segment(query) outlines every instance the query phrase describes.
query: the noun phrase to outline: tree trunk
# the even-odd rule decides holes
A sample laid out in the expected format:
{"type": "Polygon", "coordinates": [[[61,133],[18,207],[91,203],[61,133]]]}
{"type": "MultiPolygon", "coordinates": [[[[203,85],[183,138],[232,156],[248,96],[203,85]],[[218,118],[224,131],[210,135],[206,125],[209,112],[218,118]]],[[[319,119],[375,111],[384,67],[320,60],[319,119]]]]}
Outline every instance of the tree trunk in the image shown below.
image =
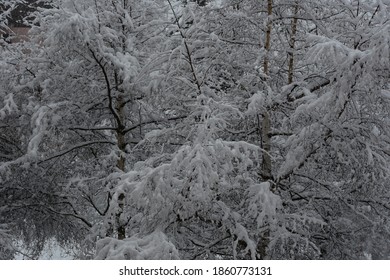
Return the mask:
{"type": "Polygon", "coordinates": [[[272,21],[271,17],[272,15],[273,5],[272,0],[268,0],[267,8],[267,12],[268,18],[266,36],[265,45],[264,47],[266,52],[263,65],[263,70],[264,74],[268,75],[269,73],[269,54],[271,42],[272,21]]]}
{"type": "Polygon", "coordinates": [[[291,22],[291,28],[290,47],[289,53],[288,72],[288,84],[290,84],[293,82],[294,62],[295,45],[296,39],[297,26],[298,20],[297,16],[298,10],[299,8],[298,3],[297,1],[294,7],[294,17],[291,22]]]}
{"type": "MultiPolygon", "coordinates": [[[[116,110],[117,110],[120,121],[121,119],[121,124],[118,125],[117,134],[117,143],[120,153],[119,157],[117,161],[117,166],[121,171],[125,172],[125,159],[124,155],[126,146],[124,129],[123,125],[124,117],[124,104],[123,97],[119,95],[117,102],[116,110]]],[[[124,206],[125,196],[122,192],[118,197],[118,210],[116,214],[116,220],[118,239],[123,240],[126,236],[126,228],[121,218],[124,211],[124,206]]]]}
{"type": "MultiPolygon", "coordinates": [[[[270,151],[271,145],[270,132],[271,124],[270,115],[266,107],[262,113],[261,132],[261,143],[263,151],[262,156],[262,170],[261,174],[264,180],[270,180],[272,177],[272,169],[270,151]]],[[[268,15],[268,19],[266,35],[265,48],[266,54],[264,59],[263,70],[264,74],[268,76],[269,74],[269,58],[268,58],[271,45],[271,41],[272,19],[271,20],[272,12],[272,0],[268,0],[267,11],[268,15]]]]}
{"type": "Polygon", "coordinates": [[[263,151],[262,156],[262,174],[263,180],[264,180],[268,181],[272,179],[272,165],[270,153],[271,147],[270,129],[271,123],[269,112],[266,108],[262,114],[261,131],[261,143],[263,151]]]}
{"type": "MultiPolygon", "coordinates": [[[[262,113],[261,130],[261,138],[262,158],[262,166],[261,175],[264,181],[268,181],[272,180],[272,165],[270,152],[271,150],[271,137],[270,139],[271,120],[269,110],[268,108],[264,108],[262,113]]],[[[265,52],[266,52],[264,60],[263,69],[264,74],[268,76],[269,74],[269,54],[271,46],[272,17],[272,13],[273,5],[272,0],[268,0],[267,7],[268,20],[266,33],[265,48],[265,52]]],[[[256,258],[261,260],[267,259],[267,250],[269,243],[270,230],[266,229],[265,231],[260,234],[257,244],[257,251],[256,258]]]]}

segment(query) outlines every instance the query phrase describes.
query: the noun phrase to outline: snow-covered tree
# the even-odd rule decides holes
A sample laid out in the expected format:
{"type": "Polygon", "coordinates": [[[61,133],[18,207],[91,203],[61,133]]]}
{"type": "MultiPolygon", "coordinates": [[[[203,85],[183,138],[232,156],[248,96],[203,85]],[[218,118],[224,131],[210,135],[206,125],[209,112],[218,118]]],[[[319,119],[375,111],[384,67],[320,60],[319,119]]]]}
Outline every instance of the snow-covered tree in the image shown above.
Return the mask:
{"type": "Polygon", "coordinates": [[[141,3],[134,1],[117,1],[110,3],[103,1],[80,2],[68,1],[57,1],[49,8],[40,10],[35,16],[35,23],[30,34],[32,42],[28,50],[29,56],[22,63],[31,75],[20,81],[30,91],[31,135],[27,135],[25,156],[19,158],[18,163],[30,164],[29,169],[37,172],[36,178],[42,177],[50,181],[48,187],[59,201],[49,202],[41,201],[50,211],[58,215],[59,219],[74,219],[74,225],[80,233],[90,233],[92,237],[113,236],[122,239],[126,236],[125,227],[121,218],[121,198],[113,200],[116,173],[121,174],[143,155],[139,150],[133,148],[144,136],[151,125],[177,119],[168,115],[156,105],[159,101],[153,95],[154,89],[149,79],[159,49],[150,47],[160,45],[166,27],[164,7],[155,2],[141,3]],[[119,208],[113,207],[111,203],[117,203],[119,208]],[[111,207],[116,208],[115,213],[110,211],[111,207]]]}
{"type": "Polygon", "coordinates": [[[95,259],[329,259],[388,258],[390,196],[386,183],[389,177],[388,127],[389,85],[389,1],[306,1],[284,0],[204,1],[60,0],[35,14],[30,42],[22,43],[1,63],[15,67],[3,67],[0,115],[2,134],[0,151],[3,201],[1,226],[14,219],[16,227],[0,227],[0,235],[7,236],[13,231],[26,232],[24,242],[32,244],[36,254],[48,238],[74,241],[91,254],[91,242],[96,245],[95,259]]]}
{"type": "Polygon", "coordinates": [[[382,2],[362,1],[341,2],[336,1],[328,8],[333,12],[326,28],[317,34],[309,34],[306,39],[308,51],[304,61],[310,70],[307,76],[293,85],[285,88],[290,96],[296,95],[292,104],[294,108],[285,126],[292,134],[285,143],[285,155],[275,178],[279,184],[282,193],[289,194],[288,204],[305,206],[305,212],[314,210],[326,224],[323,229],[312,233],[313,239],[319,247],[323,258],[362,258],[364,253],[368,253],[377,258],[387,258],[388,247],[384,241],[388,236],[388,195],[386,187],[388,164],[387,141],[382,129],[387,130],[388,101],[383,93],[388,90],[389,42],[387,17],[389,7],[382,2]],[[372,235],[378,231],[382,233],[372,235]]]}

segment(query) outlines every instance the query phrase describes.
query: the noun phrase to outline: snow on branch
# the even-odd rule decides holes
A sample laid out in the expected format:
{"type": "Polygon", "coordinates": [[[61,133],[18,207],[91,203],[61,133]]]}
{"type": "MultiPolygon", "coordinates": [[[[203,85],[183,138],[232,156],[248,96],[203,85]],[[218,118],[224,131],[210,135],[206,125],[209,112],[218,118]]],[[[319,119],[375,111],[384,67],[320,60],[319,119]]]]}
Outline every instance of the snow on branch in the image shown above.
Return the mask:
{"type": "Polygon", "coordinates": [[[170,242],[165,234],[157,230],[156,231],[148,235],[142,237],[136,236],[122,240],[107,237],[98,241],[97,243],[95,260],[153,260],[157,259],[162,260],[174,260],[179,259],[179,255],[174,245],[170,242]]]}

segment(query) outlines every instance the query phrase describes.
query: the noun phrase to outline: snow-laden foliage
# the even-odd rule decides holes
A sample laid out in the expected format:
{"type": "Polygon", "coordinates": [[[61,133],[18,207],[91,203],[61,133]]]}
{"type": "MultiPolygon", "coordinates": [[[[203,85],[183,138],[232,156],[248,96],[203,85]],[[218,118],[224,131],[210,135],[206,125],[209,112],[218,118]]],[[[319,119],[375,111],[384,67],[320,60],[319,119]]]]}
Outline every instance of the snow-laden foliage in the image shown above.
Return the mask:
{"type": "Polygon", "coordinates": [[[373,254],[377,258],[385,258],[388,250],[385,240],[388,236],[388,219],[383,217],[388,210],[388,197],[386,183],[389,177],[387,146],[387,134],[378,131],[388,129],[388,122],[384,120],[389,111],[389,102],[382,96],[383,89],[387,89],[389,76],[386,72],[389,67],[389,24],[383,21],[377,12],[390,9],[377,3],[377,6],[364,6],[365,13],[359,10],[359,6],[354,6],[358,15],[350,20],[365,30],[363,34],[357,29],[352,31],[340,28],[335,31],[339,37],[328,38],[329,34],[317,35],[309,35],[306,40],[310,47],[305,58],[308,64],[318,65],[316,70],[317,74],[310,74],[318,77],[317,82],[307,84],[299,95],[304,98],[295,101],[295,109],[288,122],[289,129],[293,132],[284,144],[287,152],[276,177],[282,182],[287,178],[293,182],[288,191],[292,193],[295,200],[305,202],[309,198],[319,215],[327,222],[326,231],[339,234],[336,236],[318,236],[318,240],[322,239],[322,253],[331,258],[350,258],[363,257],[362,252],[373,254]],[[378,225],[381,229],[381,235],[370,235],[378,225]],[[350,31],[355,33],[354,41],[343,41],[350,36],[350,31]],[[345,243],[345,239],[355,240],[355,245],[345,243]],[[371,18],[364,18],[368,13],[371,18]],[[385,202],[378,198],[385,197],[385,202]],[[342,32],[348,34],[343,37],[342,32]]]}
{"type": "Polygon", "coordinates": [[[124,175],[117,191],[126,193],[126,207],[129,211],[127,219],[132,226],[133,231],[143,234],[154,228],[164,230],[184,258],[219,258],[220,255],[235,254],[229,244],[240,241],[247,243],[244,249],[254,257],[256,253],[256,239],[246,229],[246,219],[252,217],[256,219],[257,227],[260,228],[276,218],[276,208],[280,205],[278,198],[270,192],[267,185],[254,185],[255,179],[252,172],[259,166],[255,163],[258,152],[257,147],[244,142],[226,142],[219,139],[214,141],[202,141],[191,146],[184,145],[172,156],[170,160],[161,162],[159,157],[137,164],[135,170],[124,175]],[[248,198],[248,209],[241,207],[248,198]]]}
{"type": "Polygon", "coordinates": [[[114,238],[107,237],[98,241],[96,247],[97,253],[95,257],[96,260],[152,260],[156,259],[163,260],[172,260],[179,259],[178,253],[173,244],[168,241],[166,236],[161,232],[156,231],[147,236],[140,238],[133,236],[127,239],[121,240],[114,238]]]}
{"type": "Polygon", "coordinates": [[[82,1],[58,0],[34,13],[29,41],[11,45],[1,43],[0,80],[0,195],[0,236],[22,236],[11,241],[27,245],[26,255],[35,258],[47,241],[54,238],[61,244],[81,247],[85,258],[107,259],[330,259],[389,258],[390,216],[389,171],[389,85],[390,51],[389,1],[329,1],[312,0],[236,1],[117,0],[113,1],[93,0],[82,1]]]}

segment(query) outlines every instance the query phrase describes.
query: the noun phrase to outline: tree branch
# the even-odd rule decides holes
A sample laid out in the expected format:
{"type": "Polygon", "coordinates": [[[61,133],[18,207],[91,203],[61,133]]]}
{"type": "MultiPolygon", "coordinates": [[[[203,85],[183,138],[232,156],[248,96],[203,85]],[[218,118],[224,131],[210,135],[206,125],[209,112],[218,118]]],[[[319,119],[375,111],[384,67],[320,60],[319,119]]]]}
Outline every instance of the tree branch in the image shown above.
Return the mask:
{"type": "Polygon", "coordinates": [[[199,96],[202,92],[201,89],[201,85],[197,77],[191,53],[187,42],[187,38],[186,37],[182,31],[182,28],[179,23],[179,19],[172,5],[170,0],[167,0],[171,10],[175,18],[175,22],[178,27],[180,34],[183,40],[185,49],[188,57],[188,62],[190,66],[193,77],[198,90],[198,94],[199,96]]]}
{"type": "Polygon", "coordinates": [[[91,127],[93,128],[87,127],[70,127],[67,129],[74,130],[90,131],[94,131],[109,130],[117,130],[117,128],[113,127],[91,127]]]}
{"type": "Polygon", "coordinates": [[[107,94],[109,101],[109,109],[113,115],[117,123],[119,129],[121,129],[123,128],[123,124],[120,118],[113,105],[113,101],[110,83],[107,72],[104,65],[102,64],[101,59],[98,59],[94,51],[88,46],[88,48],[92,55],[94,59],[100,68],[103,74],[106,85],[107,90],[107,94]]]}
{"type": "Polygon", "coordinates": [[[80,220],[90,228],[92,228],[93,225],[89,222],[83,217],[80,216],[76,213],[63,213],[55,210],[50,207],[46,207],[49,211],[59,215],[66,216],[70,216],[80,220]]]}
{"type": "Polygon", "coordinates": [[[174,120],[177,120],[187,118],[187,114],[186,116],[181,116],[173,117],[165,119],[149,120],[144,121],[130,127],[129,127],[123,131],[123,134],[125,134],[132,130],[133,130],[143,125],[148,124],[162,122],[174,120]]]}
{"type": "Polygon", "coordinates": [[[44,163],[45,162],[62,156],[73,151],[74,150],[85,147],[90,145],[97,144],[107,144],[116,145],[116,143],[111,141],[106,140],[103,140],[99,141],[91,141],[82,143],[78,145],[72,147],[64,151],[58,153],[50,157],[45,159],[38,162],[38,164],[44,163]]]}

